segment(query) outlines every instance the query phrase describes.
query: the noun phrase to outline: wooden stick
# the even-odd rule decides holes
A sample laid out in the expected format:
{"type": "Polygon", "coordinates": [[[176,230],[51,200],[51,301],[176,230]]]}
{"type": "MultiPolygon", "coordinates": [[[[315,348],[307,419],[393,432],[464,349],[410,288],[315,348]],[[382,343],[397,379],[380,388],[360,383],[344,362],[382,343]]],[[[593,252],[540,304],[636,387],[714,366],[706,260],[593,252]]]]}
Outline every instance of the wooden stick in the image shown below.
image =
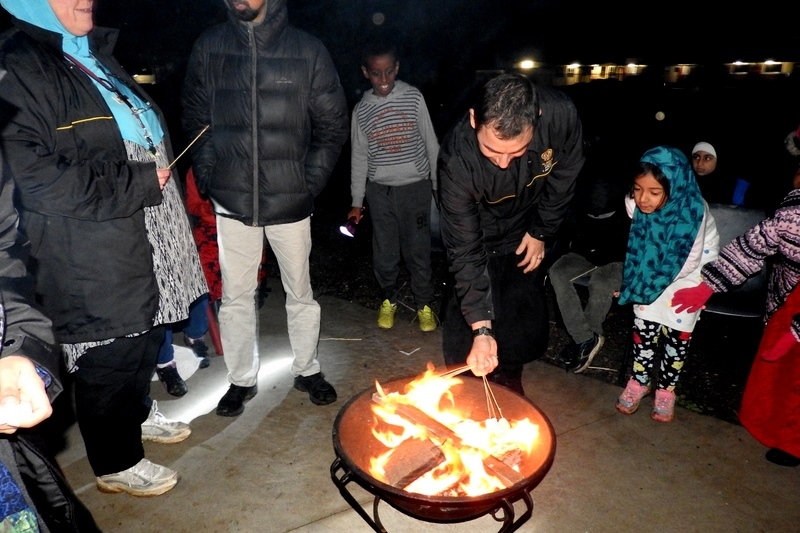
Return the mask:
{"type": "Polygon", "coordinates": [[[189,149],[202,135],[211,125],[206,125],[188,145],[173,161],[173,162],[168,165],[167,169],[172,169],[173,167],[180,157],[182,157],[189,149]]]}
{"type": "MultiPolygon", "coordinates": [[[[451,429],[432,418],[417,408],[406,404],[397,404],[395,412],[407,420],[425,428],[431,434],[443,440],[449,440],[457,447],[462,447],[462,440],[451,429]]],[[[498,458],[491,456],[487,456],[484,460],[484,466],[502,481],[507,488],[524,479],[522,475],[504,463],[498,458]]],[[[372,397],[375,402],[380,404],[384,403],[384,398],[375,392],[372,397]]]]}
{"type": "Polygon", "coordinates": [[[469,365],[462,365],[464,366],[457,367],[453,369],[446,371],[438,375],[438,377],[453,377],[460,374],[465,372],[470,369],[469,365]]]}

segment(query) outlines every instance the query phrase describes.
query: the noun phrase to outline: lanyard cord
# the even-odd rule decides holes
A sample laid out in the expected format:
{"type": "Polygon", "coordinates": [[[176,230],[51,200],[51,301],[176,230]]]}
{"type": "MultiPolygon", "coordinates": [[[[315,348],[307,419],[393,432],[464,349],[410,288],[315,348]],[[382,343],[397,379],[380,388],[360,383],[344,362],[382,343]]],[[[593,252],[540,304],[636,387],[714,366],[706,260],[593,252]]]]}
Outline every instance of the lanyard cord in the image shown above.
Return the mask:
{"type": "Polygon", "coordinates": [[[140,116],[142,110],[135,107],[128,97],[119,90],[112,82],[105,78],[101,78],[75,58],[63,51],[63,55],[83,72],[94,80],[104,88],[115,95],[116,99],[126,105],[138,122],[143,131],[144,137],[149,145],[148,149],[154,157],[158,154],[155,147],[146,125],[142,120],[140,116]]]}

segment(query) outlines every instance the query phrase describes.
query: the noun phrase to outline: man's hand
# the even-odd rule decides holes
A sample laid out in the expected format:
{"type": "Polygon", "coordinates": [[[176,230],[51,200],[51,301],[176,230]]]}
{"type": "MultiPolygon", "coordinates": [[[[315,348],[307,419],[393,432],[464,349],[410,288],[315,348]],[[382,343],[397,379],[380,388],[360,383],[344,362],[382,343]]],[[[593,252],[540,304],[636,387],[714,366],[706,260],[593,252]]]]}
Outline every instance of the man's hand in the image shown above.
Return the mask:
{"type": "MultiPolygon", "coordinates": [[[[478,377],[486,375],[492,372],[498,366],[497,349],[497,344],[495,338],[490,335],[478,335],[473,337],[473,344],[466,361],[473,373],[478,377]]],[[[491,321],[480,321],[471,325],[473,330],[483,326],[491,329],[491,321]]]]}
{"type": "Polygon", "coordinates": [[[544,250],[545,246],[544,241],[538,240],[526,233],[523,237],[521,243],[515,251],[516,255],[521,255],[522,259],[517,266],[524,268],[523,272],[528,273],[536,269],[541,263],[545,254],[544,250]]]}
{"type": "Polygon", "coordinates": [[[47,418],[52,414],[52,407],[46,392],[44,382],[37,373],[33,362],[23,356],[9,356],[0,358],[0,433],[12,434],[19,428],[27,428],[35,426],[47,418]]]}

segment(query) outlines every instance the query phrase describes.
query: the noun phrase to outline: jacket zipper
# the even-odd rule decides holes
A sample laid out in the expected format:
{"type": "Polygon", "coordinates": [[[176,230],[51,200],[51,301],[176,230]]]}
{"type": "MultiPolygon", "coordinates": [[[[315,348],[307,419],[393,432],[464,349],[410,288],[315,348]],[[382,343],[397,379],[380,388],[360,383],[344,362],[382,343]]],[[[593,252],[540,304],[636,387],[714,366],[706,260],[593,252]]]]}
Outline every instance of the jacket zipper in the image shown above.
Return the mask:
{"type": "Polygon", "coordinates": [[[257,51],[254,34],[254,29],[252,25],[248,25],[248,37],[251,50],[251,115],[252,159],[253,173],[252,177],[253,181],[252,226],[258,226],[259,210],[258,163],[259,158],[258,153],[258,126],[257,103],[257,73],[256,69],[257,65],[257,51]]]}

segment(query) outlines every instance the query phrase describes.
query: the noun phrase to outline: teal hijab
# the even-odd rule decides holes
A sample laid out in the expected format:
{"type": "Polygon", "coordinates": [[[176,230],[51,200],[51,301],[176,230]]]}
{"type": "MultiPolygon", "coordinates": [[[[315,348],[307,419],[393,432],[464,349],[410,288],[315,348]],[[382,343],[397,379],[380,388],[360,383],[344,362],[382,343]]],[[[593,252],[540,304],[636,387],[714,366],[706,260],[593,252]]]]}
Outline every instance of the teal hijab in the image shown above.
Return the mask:
{"type": "Polygon", "coordinates": [[[640,160],[657,166],[666,176],[670,189],[669,198],[663,207],[648,215],[634,208],[623,274],[623,284],[619,300],[620,304],[630,303],[649,304],[656,300],[673,281],[685,263],[692,249],[704,216],[704,202],[689,161],[679,149],[665,146],[660,146],[647,151],[640,160]]]}
{"type": "MultiPolygon", "coordinates": [[[[130,89],[125,84],[111,76],[97,61],[91,53],[88,36],[76,36],[67,31],[56,16],[47,0],[0,0],[0,5],[13,16],[18,19],[48,31],[62,35],[62,51],[76,59],[97,76],[108,80],[129,99],[133,106],[140,110],[139,115],[155,145],[159,144],[164,135],[156,113],[130,89]]],[[[106,89],[98,82],[92,79],[111,111],[120,130],[123,139],[149,147],[144,130],[128,106],[116,98],[113,92],[106,89]]]]}

